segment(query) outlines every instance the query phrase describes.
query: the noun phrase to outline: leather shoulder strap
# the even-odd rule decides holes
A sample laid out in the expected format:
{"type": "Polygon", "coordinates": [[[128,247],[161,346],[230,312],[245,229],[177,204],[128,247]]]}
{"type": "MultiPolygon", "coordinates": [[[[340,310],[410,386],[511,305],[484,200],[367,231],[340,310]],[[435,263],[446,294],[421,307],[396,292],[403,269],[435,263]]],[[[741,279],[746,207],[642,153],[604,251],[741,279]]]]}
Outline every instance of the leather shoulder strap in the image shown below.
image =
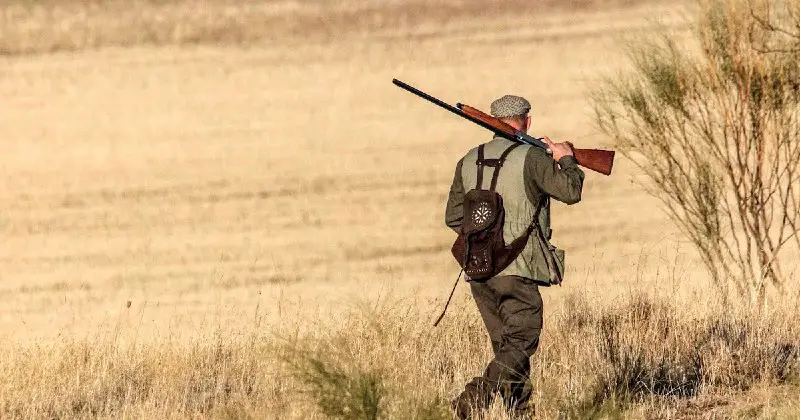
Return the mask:
{"type": "Polygon", "coordinates": [[[477,165],[477,179],[475,188],[479,190],[482,189],[483,175],[485,162],[484,161],[484,144],[481,144],[478,148],[478,155],[476,163],[477,165]]]}
{"type": "Polygon", "coordinates": [[[508,156],[513,150],[521,145],[521,143],[515,143],[506,149],[501,155],[496,164],[491,182],[490,190],[495,191],[499,175],[500,170],[503,166],[504,162],[508,156]]]}
{"type": "Polygon", "coordinates": [[[539,216],[542,210],[546,205],[549,198],[546,194],[542,194],[539,199],[529,229],[532,230],[534,226],[539,228],[539,216]]]}
{"type": "Polygon", "coordinates": [[[528,227],[525,234],[522,236],[529,236],[535,229],[541,232],[539,224],[539,216],[542,210],[546,203],[549,198],[543,194],[538,201],[534,214],[528,227]]]}

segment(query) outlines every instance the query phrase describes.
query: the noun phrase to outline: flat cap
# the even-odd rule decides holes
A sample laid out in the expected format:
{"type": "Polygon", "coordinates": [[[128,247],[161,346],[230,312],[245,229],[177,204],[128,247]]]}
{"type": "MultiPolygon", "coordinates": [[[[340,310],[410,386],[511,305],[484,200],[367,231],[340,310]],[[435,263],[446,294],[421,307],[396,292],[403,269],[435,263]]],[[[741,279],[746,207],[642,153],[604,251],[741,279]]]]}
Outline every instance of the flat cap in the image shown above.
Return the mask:
{"type": "Polygon", "coordinates": [[[524,115],[530,111],[531,105],[525,98],[513,95],[506,95],[492,102],[490,110],[491,115],[497,118],[503,118],[524,115]]]}

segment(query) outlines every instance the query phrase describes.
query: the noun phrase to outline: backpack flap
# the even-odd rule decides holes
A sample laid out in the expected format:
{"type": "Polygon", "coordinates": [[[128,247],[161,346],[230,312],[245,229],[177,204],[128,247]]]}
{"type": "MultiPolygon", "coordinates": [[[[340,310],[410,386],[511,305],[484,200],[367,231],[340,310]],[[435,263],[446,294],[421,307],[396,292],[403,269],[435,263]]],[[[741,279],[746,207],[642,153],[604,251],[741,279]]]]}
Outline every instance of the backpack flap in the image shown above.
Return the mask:
{"type": "Polygon", "coordinates": [[[462,231],[465,235],[473,235],[487,230],[498,224],[502,225],[504,221],[501,212],[504,216],[502,198],[497,192],[486,190],[472,189],[465,195],[464,204],[465,213],[462,231]]]}

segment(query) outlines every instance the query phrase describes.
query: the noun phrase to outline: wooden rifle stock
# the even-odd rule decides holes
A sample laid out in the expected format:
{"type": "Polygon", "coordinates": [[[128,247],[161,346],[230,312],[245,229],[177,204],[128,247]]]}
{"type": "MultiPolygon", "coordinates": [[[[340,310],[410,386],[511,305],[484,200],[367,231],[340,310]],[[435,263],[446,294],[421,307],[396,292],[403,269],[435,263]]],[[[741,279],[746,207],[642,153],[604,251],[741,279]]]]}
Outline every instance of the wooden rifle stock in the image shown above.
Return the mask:
{"type": "Polygon", "coordinates": [[[612,171],[615,155],[615,151],[604,150],[600,149],[581,149],[573,147],[573,152],[578,164],[584,167],[605,175],[610,175],[612,171]]]}
{"type": "Polygon", "coordinates": [[[462,104],[457,104],[457,107],[463,111],[464,113],[484,122],[485,123],[492,126],[501,131],[509,135],[514,136],[518,130],[506,123],[496,118],[468,105],[462,104]]]}
{"type": "MultiPolygon", "coordinates": [[[[610,175],[613,168],[615,153],[614,151],[595,149],[581,149],[573,147],[574,156],[578,164],[586,168],[600,173],[606,175],[610,175]]],[[[491,126],[498,131],[513,137],[517,131],[515,128],[504,122],[475,108],[462,104],[457,104],[458,108],[467,115],[481,121],[486,124],[491,126]]]]}

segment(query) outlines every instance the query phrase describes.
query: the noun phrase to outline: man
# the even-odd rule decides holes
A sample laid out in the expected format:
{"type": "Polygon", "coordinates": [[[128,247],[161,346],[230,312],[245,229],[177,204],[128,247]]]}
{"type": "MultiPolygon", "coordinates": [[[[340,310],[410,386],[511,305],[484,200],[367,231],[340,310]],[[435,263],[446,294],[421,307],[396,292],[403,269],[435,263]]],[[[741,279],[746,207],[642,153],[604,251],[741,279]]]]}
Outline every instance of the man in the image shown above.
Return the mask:
{"type": "MultiPolygon", "coordinates": [[[[548,138],[544,138],[551,154],[539,147],[519,146],[509,154],[499,173],[496,190],[502,197],[506,213],[503,232],[506,243],[525,234],[539,205],[538,221],[543,235],[532,234],[520,255],[506,268],[496,276],[484,281],[469,281],[473,297],[490,336],[494,357],[482,375],[467,383],[464,390],[452,403],[458,417],[462,419],[470,418],[475,410],[482,410],[488,407],[498,392],[511,413],[520,414],[526,412],[532,391],[529,378],[530,370],[530,358],[538,348],[543,319],[543,304],[537,285],[550,285],[552,275],[546,254],[549,244],[543,244],[541,236],[550,239],[550,196],[569,205],[580,201],[584,175],[578,166],[571,147],[565,143],[554,143],[548,138]]],[[[477,147],[458,162],[450,191],[445,214],[446,224],[458,233],[463,223],[463,204],[466,191],[475,187],[477,178],[477,147]]],[[[530,125],[530,103],[522,97],[506,95],[491,104],[491,115],[526,133],[530,125]]],[[[496,135],[484,148],[485,158],[497,158],[514,142],[496,135]]],[[[485,168],[483,179],[491,179],[491,168],[485,168]]]]}

